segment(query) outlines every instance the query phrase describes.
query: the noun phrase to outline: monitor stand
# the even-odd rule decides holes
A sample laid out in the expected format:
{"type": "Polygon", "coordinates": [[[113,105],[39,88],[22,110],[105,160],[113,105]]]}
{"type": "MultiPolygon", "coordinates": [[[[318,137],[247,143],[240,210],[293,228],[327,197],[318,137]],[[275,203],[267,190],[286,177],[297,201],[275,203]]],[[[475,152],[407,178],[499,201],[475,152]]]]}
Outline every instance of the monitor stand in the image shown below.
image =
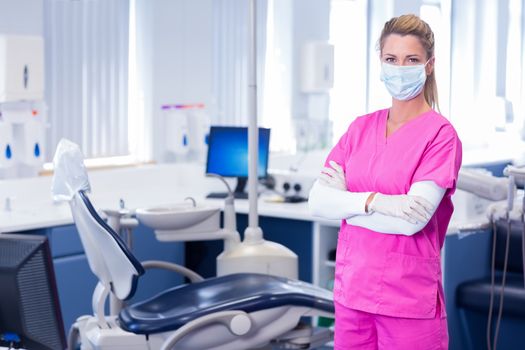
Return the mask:
{"type": "MultiPolygon", "coordinates": [[[[246,185],[248,180],[248,178],[244,177],[237,177],[237,183],[233,193],[235,199],[248,199],[248,194],[245,190],[246,185]]],[[[206,198],[226,198],[228,194],[227,192],[212,192],[207,195],[206,198]]]]}

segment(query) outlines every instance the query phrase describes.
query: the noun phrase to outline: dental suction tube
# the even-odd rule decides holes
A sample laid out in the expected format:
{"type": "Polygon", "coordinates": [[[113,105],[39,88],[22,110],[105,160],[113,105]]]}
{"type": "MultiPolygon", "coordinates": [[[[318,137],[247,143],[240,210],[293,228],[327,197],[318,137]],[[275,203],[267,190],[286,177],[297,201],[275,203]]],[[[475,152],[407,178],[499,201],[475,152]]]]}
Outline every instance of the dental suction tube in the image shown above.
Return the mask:
{"type": "Polygon", "coordinates": [[[478,196],[489,200],[496,201],[507,199],[509,179],[494,176],[470,169],[461,168],[459,174],[457,184],[457,188],[474,194],[478,196]]]}

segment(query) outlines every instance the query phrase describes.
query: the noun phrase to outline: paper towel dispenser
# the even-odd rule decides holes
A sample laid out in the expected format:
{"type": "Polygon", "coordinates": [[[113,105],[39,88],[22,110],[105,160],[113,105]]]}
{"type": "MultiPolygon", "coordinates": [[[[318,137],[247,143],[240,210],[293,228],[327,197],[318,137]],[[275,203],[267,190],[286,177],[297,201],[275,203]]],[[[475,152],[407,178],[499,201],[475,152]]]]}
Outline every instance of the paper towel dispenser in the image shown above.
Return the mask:
{"type": "Polygon", "coordinates": [[[0,36],[0,103],[28,100],[36,101],[44,99],[44,47],[43,38],[39,36],[19,35],[8,35],[4,34],[0,36]]]}
{"type": "Polygon", "coordinates": [[[301,55],[301,91],[305,93],[326,93],[334,86],[334,46],[326,42],[308,42],[303,45],[301,55]]]}

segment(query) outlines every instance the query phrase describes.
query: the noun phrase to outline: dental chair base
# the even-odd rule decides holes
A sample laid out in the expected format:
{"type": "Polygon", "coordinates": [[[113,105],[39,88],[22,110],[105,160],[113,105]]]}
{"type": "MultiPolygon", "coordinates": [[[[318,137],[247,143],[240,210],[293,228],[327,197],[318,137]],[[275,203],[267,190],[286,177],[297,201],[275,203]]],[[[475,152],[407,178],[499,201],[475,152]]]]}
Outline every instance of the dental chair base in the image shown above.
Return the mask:
{"type": "MultiPolygon", "coordinates": [[[[115,317],[110,318],[106,318],[109,328],[102,329],[98,325],[97,318],[90,316],[80,316],[72,326],[80,336],[80,350],[108,349],[120,349],[139,350],[148,349],[148,341],[146,335],[139,335],[122,330],[118,325],[115,317]]],[[[76,348],[77,342],[70,339],[70,347],[76,348]]]]}
{"type": "MultiPolygon", "coordinates": [[[[195,349],[226,350],[259,348],[268,344],[268,339],[274,338],[271,344],[277,348],[290,349],[310,349],[326,343],[333,338],[332,333],[329,329],[313,331],[308,337],[301,333],[289,338],[282,334],[289,329],[291,335],[301,317],[309,315],[314,310],[306,307],[279,307],[248,313],[238,310],[227,311],[204,316],[188,323],[174,332],[169,332],[146,335],[127,332],[120,327],[118,321],[115,317],[107,318],[108,328],[104,329],[99,326],[96,318],[92,316],[81,316],[74,325],[81,337],[81,350],[150,350],[159,349],[164,350],[171,349],[190,350],[195,349]]],[[[315,311],[315,316],[320,313],[315,311]]]]}

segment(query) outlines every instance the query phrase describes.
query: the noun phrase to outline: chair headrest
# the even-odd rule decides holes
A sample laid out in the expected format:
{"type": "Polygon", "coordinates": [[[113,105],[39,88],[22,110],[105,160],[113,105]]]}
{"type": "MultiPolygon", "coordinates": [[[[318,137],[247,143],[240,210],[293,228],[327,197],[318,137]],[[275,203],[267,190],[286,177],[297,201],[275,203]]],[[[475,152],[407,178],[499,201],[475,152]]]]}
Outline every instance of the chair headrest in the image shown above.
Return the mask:
{"type": "Polygon", "coordinates": [[[54,171],[51,190],[54,201],[70,201],[78,191],[90,191],[90,185],[87,172],[83,162],[84,158],[78,145],[66,139],[61,139],[58,145],[53,159],[54,167],[54,171]]]}

